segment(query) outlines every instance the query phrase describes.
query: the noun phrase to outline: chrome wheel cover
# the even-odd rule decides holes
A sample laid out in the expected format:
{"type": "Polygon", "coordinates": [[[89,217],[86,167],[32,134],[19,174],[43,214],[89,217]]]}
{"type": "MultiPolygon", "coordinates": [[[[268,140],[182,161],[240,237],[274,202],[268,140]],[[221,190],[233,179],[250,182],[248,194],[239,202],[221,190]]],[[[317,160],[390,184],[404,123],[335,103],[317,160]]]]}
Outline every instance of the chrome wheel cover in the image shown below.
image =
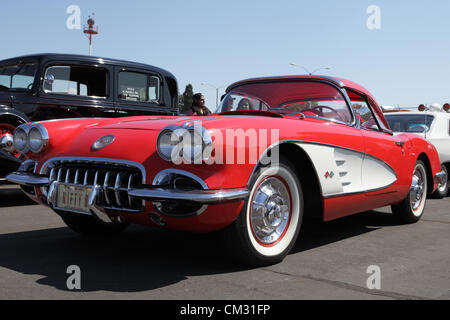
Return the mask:
{"type": "Polygon", "coordinates": [[[414,172],[411,185],[410,192],[410,201],[411,207],[413,211],[417,211],[421,206],[423,201],[426,196],[426,180],[425,171],[422,166],[416,166],[414,172]]]}
{"type": "Polygon", "coordinates": [[[445,173],[444,178],[445,183],[441,185],[438,187],[438,191],[442,193],[446,191],[447,190],[448,182],[448,173],[447,169],[445,165],[443,165],[441,170],[445,173]]]}
{"type": "Polygon", "coordinates": [[[262,181],[257,188],[252,199],[250,211],[250,219],[253,235],[258,242],[263,245],[273,245],[282,239],[289,225],[291,214],[291,195],[286,183],[280,177],[274,176],[269,176],[262,181]]]}

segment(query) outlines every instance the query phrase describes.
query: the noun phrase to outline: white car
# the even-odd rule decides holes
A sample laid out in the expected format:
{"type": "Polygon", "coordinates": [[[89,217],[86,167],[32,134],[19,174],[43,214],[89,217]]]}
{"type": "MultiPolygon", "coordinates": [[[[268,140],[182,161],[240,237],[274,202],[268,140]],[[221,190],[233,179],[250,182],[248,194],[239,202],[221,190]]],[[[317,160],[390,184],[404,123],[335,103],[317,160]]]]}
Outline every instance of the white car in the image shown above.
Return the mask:
{"type": "Polygon", "coordinates": [[[438,152],[443,170],[447,176],[446,183],[439,186],[434,196],[440,198],[447,196],[449,189],[448,173],[450,170],[450,113],[445,110],[450,110],[450,106],[446,104],[443,109],[434,107],[427,108],[421,104],[418,111],[388,111],[384,114],[394,134],[404,132],[415,133],[425,138],[435,146],[438,152]]]}

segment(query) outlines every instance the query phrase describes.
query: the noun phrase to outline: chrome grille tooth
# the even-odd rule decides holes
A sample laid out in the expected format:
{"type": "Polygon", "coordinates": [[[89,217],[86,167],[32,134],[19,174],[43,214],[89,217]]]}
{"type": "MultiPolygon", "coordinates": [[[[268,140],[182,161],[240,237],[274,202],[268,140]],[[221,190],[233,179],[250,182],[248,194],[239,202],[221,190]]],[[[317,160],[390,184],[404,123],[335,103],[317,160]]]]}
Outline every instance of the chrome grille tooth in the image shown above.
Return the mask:
{"type": "Polygon", "coordinates": [[[105,200],[108,205],[112,205],[111,204],[108,194],[108,182],[110,173],[108,170],[105,175],[103,186],[104,192],[105,200]]]}
{"type": "MultiPolygon", "coordinates": [[[[131,190],[132,177],[133,175],[134,174],[130,173],[128,179],[128,183],[127,187],[128,191],[131,190]]],[[[128,195],[128,203],[129,207],[132,207],[132,200],[130,196],[128,195]]],[[[128,192],[126,193],[128,194],[128,192]]]]}
{"type": "Polygon", "coordinates": [[[50,175],[49,176],[51,181],[54,181],[55,179],[55,168],[52,168],[50,172],[50,175]]]}
{"type": "Polygon", "coordinates": [[[81,169],[76,169],[75,174],[74,180],[74,184],[78,184],[79,174],[79,170],[81,169]]]}
{"type": "Polygon", "coordinates": [[[95,171],[94,182],[94,186],[98,185],[98,171],[95,171]]]}
{"type": "Polygon", "coordinates": [[[70,170],[72,169],[67,169],[65,179],[65,183],[69,183],[70,181],[69,182],[70,174],[70,170]]]}
{"type": "Polygon", "coordinates": [[[118,172],[116,176],[114,187],[114,190],[116,202],[120,208],[122,206],[120,198],[120,192],[119,187],[120,189],[120,184],[121,172],[118,172]]]}
{"type": "Polygon", "coordinates": [[[61,177],[62,179],[62,168],[60,168],[58,169],[57,180],[58,182],[62,182],[61,177]]]}
{"type": "Polygon", "coordinates": [[[88,181],[89,169],[86,169],[85,172],[84,176],[83,185],[88,185],[88,181]]]}

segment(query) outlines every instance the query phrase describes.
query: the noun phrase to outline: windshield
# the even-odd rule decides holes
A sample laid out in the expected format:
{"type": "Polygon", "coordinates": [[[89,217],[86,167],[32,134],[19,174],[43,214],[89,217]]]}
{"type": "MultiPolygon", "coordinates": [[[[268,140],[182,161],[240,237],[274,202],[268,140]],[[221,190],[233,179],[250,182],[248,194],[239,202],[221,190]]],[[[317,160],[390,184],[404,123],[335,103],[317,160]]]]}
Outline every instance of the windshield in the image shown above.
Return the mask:
{"type": "Polygon", "coordinates": [[[19,64],[3,66],[0,66],[0,90],[19,89],[31,89],[34,82],[37,67],[37,63],[26,63],[22,64],[19,64]]]}
{"type": "Polygon", "coordinates": [[[306,116],[323,118],[348,123],[352,122],[353,118],[352,114],[346,101],[340,91],[333,86],[321,82],[301,81],[291,82],[255,83],[240,86],[230,91],[224,98],[215,113],[230,111],[252,110],[271,111],[286,114],[302,114],[306,116]]]}
{"type": "Polygon", "coordinates": [[[423,133],[429,131],[432,123],[434,119],[434,116],[430,115],[424,113],[422,116],[417,114],[413,115],[384,115],[389,124],[391,129],[395,132],[423,133]]]}

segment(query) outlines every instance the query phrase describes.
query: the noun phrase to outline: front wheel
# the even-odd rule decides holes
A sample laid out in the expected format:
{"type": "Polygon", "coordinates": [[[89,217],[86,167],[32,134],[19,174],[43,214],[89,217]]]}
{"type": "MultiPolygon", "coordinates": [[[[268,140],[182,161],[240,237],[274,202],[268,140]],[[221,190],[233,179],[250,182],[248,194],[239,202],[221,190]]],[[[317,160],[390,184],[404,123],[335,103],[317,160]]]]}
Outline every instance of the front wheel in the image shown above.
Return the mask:
{"type": "Polygon", "coordinates": [[[402,223],[413,223],[419,221],[422,216],[424,212],[427,194],[427,178],[425,165],[422,161],[418,160],[415,165],[409,195],[399,204],[391,206],[393,214],[395,219],[402,223]]]}
{"type": "Polygon", "coordinates": [[[294,168],[287,159],[280,159],[280,166],[272,166],[259,169],[249,185],[251,190],[248,198],[245,202],[240,214],[236,221],[224,231],[222,240],[232,255],[240,261],[249,266],[261,266],[270,265],[281,261],[289,252],[297,239],[303,217],[303,195],[301,185],[294,168]]]}

